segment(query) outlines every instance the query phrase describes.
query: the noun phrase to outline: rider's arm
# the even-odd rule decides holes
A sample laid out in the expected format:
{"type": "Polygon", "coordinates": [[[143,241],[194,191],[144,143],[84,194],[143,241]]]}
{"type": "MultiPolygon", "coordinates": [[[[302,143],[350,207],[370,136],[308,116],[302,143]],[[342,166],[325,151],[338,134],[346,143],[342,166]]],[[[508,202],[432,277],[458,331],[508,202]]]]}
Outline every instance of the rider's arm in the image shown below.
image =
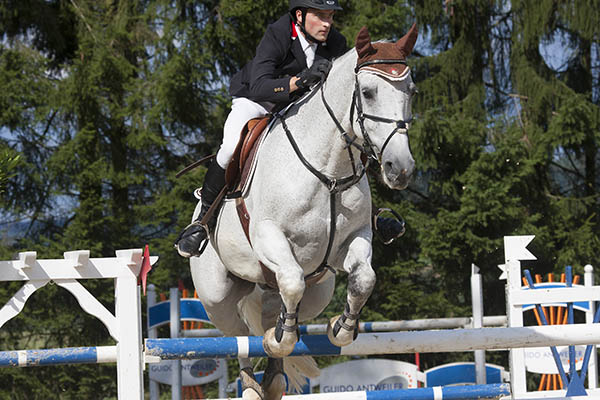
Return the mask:
{"type": "Polygon", "coordinates": [[[288,102],[290,98],[290,93],[297,89],[295,82],[298,78],[287,76],[279,77],[278,66],[283,64],[289,52],[289,45],[284,38],[278,37],[278,34],[272,26],[269,26],[258,47],[252,65],[250,88],[252,94],[252,98],[256,101],[268,101],[274,103],[279,103],[288,102]]]}

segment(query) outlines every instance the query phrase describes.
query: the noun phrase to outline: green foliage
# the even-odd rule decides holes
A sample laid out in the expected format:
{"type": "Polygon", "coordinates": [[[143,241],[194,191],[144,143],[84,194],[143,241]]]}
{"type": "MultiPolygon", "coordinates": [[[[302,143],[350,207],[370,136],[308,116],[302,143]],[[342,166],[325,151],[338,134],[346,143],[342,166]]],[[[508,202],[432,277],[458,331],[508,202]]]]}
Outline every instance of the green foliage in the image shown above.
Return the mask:
{"type": "Polygon", "coordinates": [[[19,166],[20,156],[11,154],[12,152],[7,149],[2,149],[0,153],[0,204],[3,204],[3,194],[4,194],[7,181],[15,174],[14,170],[19,166]]]}
{"type": "MultiPolygon", "coordinates": [[[[413,108],[416,121],[409,134],[418,169],[409,189],[400,193],[389,190],[372,174],[373,203],[399,211],[407,223],[407,234],[390,247],[374,242],[373,264],[378,276],[377,288],[363,311],[363,319],[400,319],[469,316],[471,262],[479,266],[484,278],[486,315],[504,314],[504,294],[496,265],[503,262],[502,236],[516,234],[536,234],[531,249],[540,261],[532,264],[536,273],[559,271],[568,263],[578,272],[600,252],[599,195],[600,90],[598,83],[600,17],[588,0],[553,1],[502,0],[426,1],[341,0],[346,11],[336,14],[336,24],[351,45],[361,25],[367,25],[374,39],[398,39],[416,21],[422,34],[409,63],[420,91],[413,108]],[[546,53],[556,54],[550,62],[546,53]]],[[[171,243],[187,223],[196,203],[191,191],[203,183],[204,167],[176,179],[175,173],[186,165],[217,149],[230,103],[227,80],[251,58],[266,26],[287,11],[287,1],[241,0],[180,1],[158,0],[97,1],[85,0],[8,0],[0,4],[0,203],[1,259],[9,259],[20,250],[36,250],[40,258],[61,258],[64,250],[90,249],[93,257],[112,256],[116,249],[150,246],[151,253],[161,257],[148,279],[164,291],[182,281],[192,287],[188,264],[175,254],[171,243]]],[[[55,286],[46,287],[30,299],[23,313],[0,330],[0,349],[112,344],[102,324],[81,312],[73,297],[55,286]]],[[[115,370],[110,365],[0,371],[0,398],[29,399],[47,398],[74,399],[115,398],[115,370]]],[[[113,307],[111,283],[86,281],[86,287],[108,307],[113,307]]],[[[345,303],[346,281],[340,276],[334,299],[320,320],[339,313],[345,303]]],[[[424,355],[422,360],[424,368],[470,355],[424,355]]],[[[0,305],[19,289],[19,284],[0,285],[0,305]]]]}

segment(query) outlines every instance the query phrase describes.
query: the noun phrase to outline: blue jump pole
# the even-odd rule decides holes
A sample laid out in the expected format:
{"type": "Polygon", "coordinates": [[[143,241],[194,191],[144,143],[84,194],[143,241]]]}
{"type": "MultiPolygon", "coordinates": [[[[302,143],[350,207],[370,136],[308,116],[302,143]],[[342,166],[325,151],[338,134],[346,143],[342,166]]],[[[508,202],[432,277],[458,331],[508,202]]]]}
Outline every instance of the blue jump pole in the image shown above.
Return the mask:
{"type": "Polygon", "coordinates": [[[103,347],[91,347],[69,348],[54,349],[34,350],[6,351],[0,352],[0,367],[20,367],[43,366],[69,364],[116,363],[116,346],[105,346],[103,347]]]}
{"type": "Polygon", "coordinates": [[[337,400],[341,398],[347,400],[456,400],[461,399],[465,400],[478,399],[494,399],[502,396],[506,396],[510,395],[510,385],[506,383],[502,384],[473,385],[407,389],[372,391],[363,391],[332,393],[326,393],[286,396],[286,399],[295,400],[337,400]]]}

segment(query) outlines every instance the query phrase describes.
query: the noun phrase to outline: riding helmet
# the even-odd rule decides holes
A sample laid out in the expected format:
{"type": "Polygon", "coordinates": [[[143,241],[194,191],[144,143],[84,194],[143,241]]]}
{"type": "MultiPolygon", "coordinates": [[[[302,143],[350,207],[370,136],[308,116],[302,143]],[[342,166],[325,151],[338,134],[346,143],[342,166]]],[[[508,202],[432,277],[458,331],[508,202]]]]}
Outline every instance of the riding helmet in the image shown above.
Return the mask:
{"type": "Polygon", "coordinates": [[[339,0],[290,0],[289,5],[289,10],[290,12],[296,9],[301,8],[309,8],[323,10],[335,10],[339,11],[343,10],[339,4],[339,0]]]}

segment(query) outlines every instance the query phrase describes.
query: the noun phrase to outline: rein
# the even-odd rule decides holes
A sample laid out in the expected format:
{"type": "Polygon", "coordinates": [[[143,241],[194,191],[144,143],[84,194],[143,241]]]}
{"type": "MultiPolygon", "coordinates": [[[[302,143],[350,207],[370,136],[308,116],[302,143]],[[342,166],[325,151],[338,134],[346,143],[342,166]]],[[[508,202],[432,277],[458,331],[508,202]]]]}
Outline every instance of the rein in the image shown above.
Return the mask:
{"type": "Polygon", "coordinates": [[[320,273],[327,268],[335,274],[335,270],[327,264],[333,246],[336,228],[335,208],[337,194],[342,192],[357,184],[365,174],[371,161],[374,160],[381,164],[382,154],[393,136],[397,133],[407,133],[411,121],[397,120],[376,116],[364,113],[360,96],[360,85],[358,81],[358,72],[363,67],[376,64],[402,64],[407,65],[404,59],[384,59],[368,61],[357,65],[355,69],[355,86],[350,113],[350,120],[352,124],[355,108],[357,112],[357,118],[366,146],[362,146],[356,143],[357,136],[352,137],[345,131],[325,98],[324,91],[324,77],[319,84],[323,103],[330,116],[340,133],[343,140],[345,141],[353,171],[352,175],[341,178],[330,178],[319,171],[303,156],[285,120],[285,112],[277,116],[281,119],[282,126],[291,145],[302,164],[326,186],[330,193],[330,231],[327,249],[323,260],[317,269],[311,275],[320,273]],[[370,138],[364,124],[365,119],[386,123],[393,123],[397,126],[388,136],[379,153],[370,138]],[[351,147],[354,147],[367,156],[366,166],[360,163],[357,168],[351,147]]]}

